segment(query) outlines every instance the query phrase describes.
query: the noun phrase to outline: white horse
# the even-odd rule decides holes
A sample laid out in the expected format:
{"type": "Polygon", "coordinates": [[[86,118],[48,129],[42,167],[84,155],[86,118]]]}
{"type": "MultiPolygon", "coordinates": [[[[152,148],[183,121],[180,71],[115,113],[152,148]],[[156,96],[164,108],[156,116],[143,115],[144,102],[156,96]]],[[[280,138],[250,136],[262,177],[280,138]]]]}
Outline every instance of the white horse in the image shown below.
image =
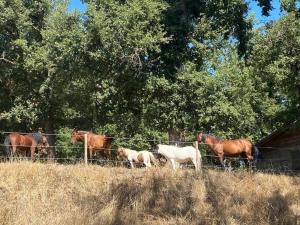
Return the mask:
{"type": "Polygon", "coordinates": [[[134,166],[133,162],[139,163],[143,163],[146,167],[151,167],[151,162],[156,165],[156,160],[154,156],[151,152],[147,151],[137,151],[125,148],[120,147],[117,151],[117,158],[120,159],[125,159],[129,160],[130,164],[131,164],[131,168],[134,168],[134,166]]]}
{"type": "Polygon", "coordinates": [[[198,170],[201,168],[201,155],[199,151],[195,148],[191,146],[181,147],[174,146],[170,145],[166,145],[158,144],[158,153],[162,155],[168,159],[172,164],[174,170],[176,169],[176,165],[182,163],[190,161],[192,161],[195,166],[195,169],[198,170]]]}

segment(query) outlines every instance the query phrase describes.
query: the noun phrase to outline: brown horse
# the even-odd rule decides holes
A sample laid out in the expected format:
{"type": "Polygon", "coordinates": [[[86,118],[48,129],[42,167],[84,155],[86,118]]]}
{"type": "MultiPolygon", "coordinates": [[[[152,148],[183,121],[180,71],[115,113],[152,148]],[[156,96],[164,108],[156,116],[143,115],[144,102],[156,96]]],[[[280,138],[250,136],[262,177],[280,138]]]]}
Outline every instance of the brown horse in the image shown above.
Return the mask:
{"type": "Polygon", "coordinates": [[[249,140],[245,139],[225,140],[221,140],[215,137],[215,136],[204,134],[200,131],[197,135],[197,140],[200,144],[202,141],[209,146],[213,153],[216,155],[220,162],[223,167],[224,167],[224,157],[226,156],[233,157],[237,157],[241,156],[248,161],[247,164],[251,162],[249,161],[255,159],[258,159],[259,155],[259,152],[256,146],[252,144],[249,140]]]}
{"type": "Polygon", "coordinates": [[[24,152],[27,156],[29,151],[30,152],[31,158],[33,161],[35,158],[35,154],[36,150],[40,150],[43,154],[47,154],[47,149],[49,146],[48,139],[39,132],[31,134],[23,135],[19,134],[15,132],[10,134],[6,137],[4,142],[5,150],[5,155],[13,157],[16,153],[17,151],[24,152]]]}
{"type": "Polygon", "coordinates": [[[100,152],[107,158],[111,158],[111,150],[113,138],[112,137],[108,137],[105,135],[98,135],[88,131],[80,131],[74,130],[71,134],[71,143],[74,144],[79,141],[80,142],[84,142],[84,135],[87,134],[87,146],[89,154],[89,158],[92,159],[93,153],[100,152]]]}

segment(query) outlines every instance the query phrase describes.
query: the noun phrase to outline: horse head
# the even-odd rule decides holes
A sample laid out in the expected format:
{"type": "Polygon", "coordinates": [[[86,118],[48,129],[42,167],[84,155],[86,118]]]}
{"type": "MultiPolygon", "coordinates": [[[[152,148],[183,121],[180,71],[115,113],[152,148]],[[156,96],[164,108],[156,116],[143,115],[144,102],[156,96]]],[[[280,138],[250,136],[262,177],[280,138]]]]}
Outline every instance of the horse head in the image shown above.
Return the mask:
{"type": "Polygon", "coordinates": [[[206,142],[206,138],[209,136],[201,131],[200,130],[197,134],[196,140],[200,143],[202,142],[205,143],[206,142]]]}
{"type": "Polygon", "coordinates": [[[196,139],[200,144],[203,140],[204,143],[203,137],[204,135],[202,131],[198,131],[196,139]]]}
{"type": "Polygon", "coordinates": [[[153,152],[156,157],[156,158],[161,165],[165,164],[167,161],[167,159],[161,154],[159,150],[160,144],[156,144],[154,148],[153,147],[153,152]]]}
{"type": "Polygon", "coordinates": [[[118,160],[122,160],[122,159],[126,158],[126,153],[124,148],[123,147],[119,147],[117,150],[117,158],[118,160]]]}
{"type": "Polygon", "coordinates": [[[74,128],[71,134],[71,143],[74,144],[77,142],[80,137],[77,129],[75,128],[74,128]]]}
{"type": "Polygon", "coordinates": [[[42,144],[40,148],[41,153],[47,155],[48,153],[48,149],[50,145],[49,144],[48,139],[47,137],[43,135],[42,138],[42,144]]]}

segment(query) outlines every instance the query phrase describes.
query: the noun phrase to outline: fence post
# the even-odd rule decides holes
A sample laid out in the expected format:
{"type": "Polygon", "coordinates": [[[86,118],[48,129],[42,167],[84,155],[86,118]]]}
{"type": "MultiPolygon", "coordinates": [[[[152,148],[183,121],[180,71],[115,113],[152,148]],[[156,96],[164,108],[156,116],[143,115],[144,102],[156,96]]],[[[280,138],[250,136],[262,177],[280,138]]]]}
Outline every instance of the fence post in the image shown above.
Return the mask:
{"type": "Polygon", "coordinates": [[[85,164],[87,165],[88,164],[87,153],[87,134],[84,134],[84,156],[85,164]]]}
{"type": "MultiPolygon", "coordinates": [[[[199,162],[199,158],[198,151],[199,151],[198,146],[198,142],[196,139],[195,143],[196,153],[196,160],[197,168],[200,164],[199,162]]],[[[199,170],[202,168],[198,168],[199,170]]]]}

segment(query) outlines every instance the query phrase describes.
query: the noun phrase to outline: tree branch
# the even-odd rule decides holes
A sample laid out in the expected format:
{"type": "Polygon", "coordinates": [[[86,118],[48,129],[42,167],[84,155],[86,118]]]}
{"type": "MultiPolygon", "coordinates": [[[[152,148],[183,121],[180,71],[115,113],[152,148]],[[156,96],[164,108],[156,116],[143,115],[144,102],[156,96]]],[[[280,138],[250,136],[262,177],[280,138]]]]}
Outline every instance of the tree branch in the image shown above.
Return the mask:
{"type": "Polygon", "coordinates": [[[18,63],[12,61],[5,58],[5,51],[4,53],[3,51],[2,56],[0,59],[1,60],[8,63],[15,65],[18,63]]]}

